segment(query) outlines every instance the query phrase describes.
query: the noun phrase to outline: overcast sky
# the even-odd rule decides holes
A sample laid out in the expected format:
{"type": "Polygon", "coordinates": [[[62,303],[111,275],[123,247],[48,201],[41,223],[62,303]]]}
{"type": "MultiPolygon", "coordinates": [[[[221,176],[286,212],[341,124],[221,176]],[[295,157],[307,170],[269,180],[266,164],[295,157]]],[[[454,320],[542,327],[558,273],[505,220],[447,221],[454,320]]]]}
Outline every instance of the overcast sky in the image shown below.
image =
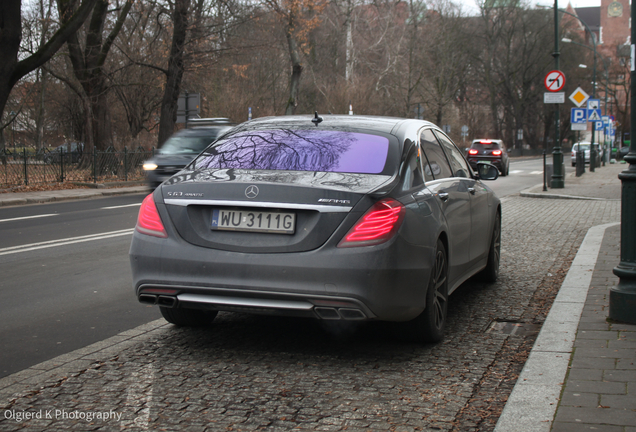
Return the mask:
{"type": "MultiPolygon", "coordinates": [[[[571,5],[576,8],[581,7],[600,7],[601,0],[570,0],[571,5]]],[[[463,6],[467,11],[478,11],[475,0],[458,0],[463,6]]],[[[554,5],[554,0],[529,0],[529,4],[539,4],[544,6],[553,7],[554,5]]],[[[558,0],[558,8],[566,8],[568,4],[568,0],[558,0]]]]}

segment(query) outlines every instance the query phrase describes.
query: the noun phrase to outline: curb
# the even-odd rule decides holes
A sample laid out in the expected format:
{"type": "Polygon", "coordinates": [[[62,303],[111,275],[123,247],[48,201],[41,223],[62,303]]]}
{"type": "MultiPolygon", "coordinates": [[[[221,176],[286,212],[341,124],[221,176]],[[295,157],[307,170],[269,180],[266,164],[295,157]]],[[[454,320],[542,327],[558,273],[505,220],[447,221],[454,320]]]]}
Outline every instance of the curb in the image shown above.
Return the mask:
{"type": "Polygon", "coordinates": [[[0,379],[0,407],[13,399],[35,387],[39,388],[47,384],[64,378],[70,375],[75,375],[95,364],[117,356],[123,350],[159,334],[171,325],[162,318],[126,331],[106,339],[46,361],[0,379]]]}
{"type": "Polygon", "coordinates": [[[571,357],[580,319],[587,297],[600,248],[607,228],[621,224],[616,222],[590,228],[573,261],[514,388],[495,427],[495,432],[521,431],[534,432],[549,432],[557,409],[571,357]]]}
{"type": "Polygon", "coordinates": [[[570,195],[543,193],[531,192],[537,188],[543,188],[543,184],[540,184],[521,191],[519,196],[530,198],[560,199],[590,200],[599,201],[620,201],[620,199],[613,199],[590,197],[578,196],[570,195]]]}
{"type": "Polygon", "coordinates": [[[71,194],[57,192],[52,194],[50,192],[39,194],[36,192],[27,197],[9,197],[5,198],[0,195],[0,207],[41,203],[56,202],[99,197],[106,197],[120,195],[132,194],[148,192],[150,190],[145,186],[134,186],[132,187],[107,189],[109,188],[91,189],[82,189],[81,192],[75,192],[71,194]]]}

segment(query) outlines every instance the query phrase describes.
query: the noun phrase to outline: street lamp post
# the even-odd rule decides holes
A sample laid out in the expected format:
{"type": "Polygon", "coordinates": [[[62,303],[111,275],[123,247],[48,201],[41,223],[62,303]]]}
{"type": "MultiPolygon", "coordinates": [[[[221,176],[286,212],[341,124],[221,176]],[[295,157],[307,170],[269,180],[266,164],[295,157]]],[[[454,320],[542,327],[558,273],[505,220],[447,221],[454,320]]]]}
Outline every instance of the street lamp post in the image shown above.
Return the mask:
{"type": "MultiPolygon", "coordinates": [[[[560,126],[559,109],[559,104],[555,104],[555,146],[553,149],[553,173],[551,181],[551,188],[564,188],[563,155],[561,149],[559,131],[560,126]]],[[[554,0],[554,38],[555,48],[553,54],[552,54],[555,59],[555,70],[559,71],[559,37],[558,0],[554,0]]]]}
{"type": "MultiPolygon", "coordinates": [[[[632,138],[636,132],[636,71],[635,56],[636,26],[631,25],[631,65],[630,104],[631,114],[630,151],[624,158],[629,164],[629,168],[618,175],[622,183],[621,210],[621,253],[619,265],[613,269],[615,275],[619,277],[618,285],[610,289],[609,304],[609,318],[618,321],[636,324],[636,140],[632,138]]],[[[636,7],[631,7],[631,23],[636,22],[636,7]]]]}

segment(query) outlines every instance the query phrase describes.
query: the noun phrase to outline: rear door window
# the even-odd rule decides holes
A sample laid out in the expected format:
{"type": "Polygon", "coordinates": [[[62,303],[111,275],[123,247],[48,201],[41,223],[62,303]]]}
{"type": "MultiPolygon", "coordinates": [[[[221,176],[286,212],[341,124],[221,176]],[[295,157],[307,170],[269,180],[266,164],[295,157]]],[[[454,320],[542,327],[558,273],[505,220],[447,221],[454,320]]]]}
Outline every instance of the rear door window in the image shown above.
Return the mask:
{"type": "Polygon", "coordinates": [[[444,152],[441,147],[439,142],[433,133],[431,129],[426,129],[420,133],[421,146],[426,157],[425,175],[427,180],[431,179],[438,179],[452,177],[452,172],[448,161],[444,152]]]}
{"type": "Polygon", "coordinates": [[[195,162],[195,169],[204,169],[208,168],[221,169],[280,170],[378,174],[384,171],[389,153],[390,141],[384,136],[355,132],[324,130],[303,130],[276,129],[240,132],[208,148],[195,162]]]}
{"type": "Polygon", "coordinates": [[[437,132],[435,134],[438,138],[442,145],[450,162],[454,178],[455,177],[464,177],[466,178],[471,177],[471,171],[468,165],[458,149],[456,147],[444,134],[437,132]]]}

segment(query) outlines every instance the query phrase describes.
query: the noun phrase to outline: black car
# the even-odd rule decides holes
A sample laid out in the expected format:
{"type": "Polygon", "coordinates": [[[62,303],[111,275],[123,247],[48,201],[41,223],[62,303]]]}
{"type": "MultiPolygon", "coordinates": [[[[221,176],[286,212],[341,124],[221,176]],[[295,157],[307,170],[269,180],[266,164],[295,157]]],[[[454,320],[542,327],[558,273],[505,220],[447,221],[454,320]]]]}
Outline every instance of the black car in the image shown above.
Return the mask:
{"type": "Polygon", "coordinates": [[[73,142],[61,145],[49,152],[44,152],[42,158],[45,163],[54,163],[58,164],[64,161],[64,163],[78,163],[83,153],[84,147],[83,143],[73,142]]]}
{"type": "Polygon", "coordinates": [[[232,127],[233,123],[228,118],[216,118],[212,119],[189,119],[190,128],[178,131],[165,141],[154,156],[143,164],[146,177],[147,184],[153,189],[185,167],[195,157],[211,143],[232,127]]]}
{"type": "Polygon", "coordinates": [[[468,160],[472,168],[476,169],[478,163],[489,163],[497,167],[502,176],[505,176],[509,174],[509,158],[506,147],[502,140],[478,139],[473,141],[472,144],[468,151],[468,160]]]}
{"type": "Polygon", "coordinates": [[[130,250],[134,292],[140,302],[158,305],[166,321],[181,326],[209,325],[219,311],[309,317],[332,322],[379,320],[400,322],[401,334],[411,340],[441,341],[446,321],[448,296],[471,276],[480,273],[487,282],[496,280],[499,268],[501,212],[500,200],[481,180],[497,179],[498,172],[491,164],[478,164],[479,175],[474,173],[458,148],[436,125],[421,120],[363,116],[314,116],[267,117],[241,124],[206,149],[182,171],[161,184],[142,204],[130,250]]]}

